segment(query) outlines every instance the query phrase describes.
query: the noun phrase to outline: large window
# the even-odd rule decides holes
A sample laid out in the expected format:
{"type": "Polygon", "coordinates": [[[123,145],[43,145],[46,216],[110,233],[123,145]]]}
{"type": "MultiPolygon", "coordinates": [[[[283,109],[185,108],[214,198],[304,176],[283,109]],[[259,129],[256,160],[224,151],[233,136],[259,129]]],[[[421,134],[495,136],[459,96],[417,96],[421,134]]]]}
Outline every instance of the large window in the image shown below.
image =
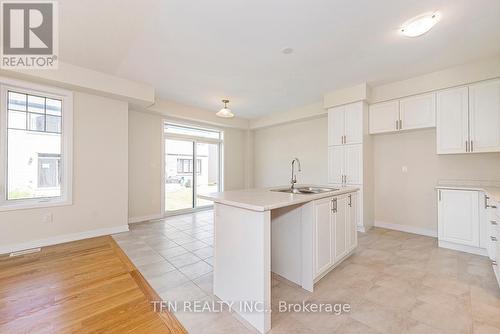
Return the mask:
{"type": "Polygon", "coordinates": [[[164,128],[165,136],[165,209],[168,213],[192,210],[208,206],[213,203],[196,197],[200,194],[220,191],[222,176],[221,167],[221,149],[223,142],[223,135],[222,131],[166,123],[164,128]],[[196,167],[192,164],[196,160],[196,167]]]}
{"type": "Polygon", "coordinates": [[[71,176],[72,96],[70,92],[51,88],[17,82],[4,82],[0,79],[1,94],[0,123],[0,210],[67,204],[71,202],[71,176]]]}

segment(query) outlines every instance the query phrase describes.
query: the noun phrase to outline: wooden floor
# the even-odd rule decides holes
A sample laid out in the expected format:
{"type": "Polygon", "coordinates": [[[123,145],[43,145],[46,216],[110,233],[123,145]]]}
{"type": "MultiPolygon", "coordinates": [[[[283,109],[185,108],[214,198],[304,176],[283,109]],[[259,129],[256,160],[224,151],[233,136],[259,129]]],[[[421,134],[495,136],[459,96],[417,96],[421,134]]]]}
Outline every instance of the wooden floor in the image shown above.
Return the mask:
{"type": "Polygon", "coordinates": [[[155,313],[150,301],[160,299],[124,254],[111,237],[100,237],[43,248],[41,252],[17,257],[0,256],[0,333],[123,333],[187,333],[176,319],[168,313],[155,313]]]}

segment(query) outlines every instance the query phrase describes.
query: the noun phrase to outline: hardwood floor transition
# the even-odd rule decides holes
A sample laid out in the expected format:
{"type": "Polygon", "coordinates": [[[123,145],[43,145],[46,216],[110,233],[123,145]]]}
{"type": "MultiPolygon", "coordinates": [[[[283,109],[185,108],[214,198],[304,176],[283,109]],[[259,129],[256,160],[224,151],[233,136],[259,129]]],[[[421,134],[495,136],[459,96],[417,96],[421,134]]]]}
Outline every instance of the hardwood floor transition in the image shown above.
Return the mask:
{"type": "Polygon", "coordinates": [[[16,257],[0,256],[0,333],[173,333],[186,333],[186,331],[172,314],[154,312],[151,301],[161,299],[150,286],[111,237],[106,236],[42,248],[40,252],[16,257]]]}

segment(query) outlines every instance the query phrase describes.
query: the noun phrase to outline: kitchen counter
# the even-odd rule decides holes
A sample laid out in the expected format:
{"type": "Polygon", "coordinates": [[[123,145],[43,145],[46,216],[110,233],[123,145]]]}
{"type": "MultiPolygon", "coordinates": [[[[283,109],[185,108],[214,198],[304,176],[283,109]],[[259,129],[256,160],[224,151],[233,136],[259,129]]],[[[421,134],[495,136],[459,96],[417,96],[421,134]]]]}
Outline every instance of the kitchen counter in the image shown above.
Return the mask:
{"type": "MultiPolygon", "coordinates": [[[[315,280],[320,280],[323,274],[352,254],[357,244],[355,220],[347,217],[357,217],[346,212],[356,212],[356,201],[351,195],[359,190],[357,187],[341,187],[337,190],[314,194],[294,194],[272,191],[272,189],[287,189],[289,185],[277,188],[251,189],[219,192],[197,196],[214,202],[215,241],[214,246],[214,278],[213,293],[223,302],[242,302],[259,307],[252,313],[238,308],[233,309],[239,316],[261,333],[267,333],[271,328],[271,271],[313,293],[315,280]],[[338,231],[344,233],[345,237],[335,237],[344,242],[337,248],[345,247],[345,251],[339,252],[335,265],[331,259],[320,269],[315,263],[316,249],[325,249],[331,257],[331,248],[336,239],[316,229],[318,219],[321,224],[329,226],[334,223],[331,215],[337,214],[337,202],[340,218],[338,231]],[[323,234],[322,241],[327,240],[329,247],[315,245],[315,232],[323,234]],[[349,237],[352,230],[354,237],[349,237]]],[[[297,189],[311,185],[296,185],[297,189]]]]}
{"type": "MultiPolygon", "coordinates": [[[[213,201],[213,202],[261,212],[304,203],[323,198],[330,197],[352,192],[359,190],[359,188],[353,187],[342,187],[335,191],[325,192],[317,194],[294,194],[271,191],[271,189],[280,189],[287,188],[287,186],[279,187],[255,189],[236,190],[232,191],[217,192],[198,196],[200,198],[213,201]]],[[[306,187],[311,185],[296,185],[296,188],[302,187],[306,187]]],[[[322,187],[329,187],[327,186],[319,186],[322,187]]]]}

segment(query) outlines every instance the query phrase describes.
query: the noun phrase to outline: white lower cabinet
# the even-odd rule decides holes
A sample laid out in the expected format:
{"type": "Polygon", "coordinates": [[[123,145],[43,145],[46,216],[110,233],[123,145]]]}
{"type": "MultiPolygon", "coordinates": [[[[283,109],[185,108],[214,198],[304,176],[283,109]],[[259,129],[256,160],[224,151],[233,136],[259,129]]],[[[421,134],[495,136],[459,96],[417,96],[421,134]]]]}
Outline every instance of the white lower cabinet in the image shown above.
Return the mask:
{"type": "Polygon", "coordinates": [[[348,203],[347,201],[348,209],[348,215],[347,220],[348,220],[347,243],[348,252],[349,252],[356,248],[358,243],[357,240],[357,227],[359,223],[359,214],[360,210],[359,199],[359,192],[355,192],[357,193],[352,193],[348,195],[348,203]]]}
{"type": "Polygon", "coordinates": [[[314,276],[316,277],[326,270],[333,264],[332,239],[333,234],[332,229],[332,224],[331,222],[332,218],[333,198],[324,198],[314,202],[314,234],[313,232],[314,240],[314,276]]]}
{"type": "Polygon", "coordinates": [[[323,275],[344,259],[357,245],[357,230],[356,226],[357,222],[357,193],[351,193],[338,196],[321,199],[314,201],[314,229],[313,233],[314,243],[314,275],[315,279],[323,275]]]}
{"type": "Polygon", "coordinates": [[[479,191],[440,189],[438,192],[438,237],[440,242],[447,242],[460,245],[475,247],[479,247],[480,231],[479,191]]]}
{"type": "Polygon", "coordinates": [[[334,243],[334,254],[333,258],[334,262],[342,258],[346,255],[348,251],[347,242],[347,233],[349,229],[348,224],[349,224],[347,212],[346,207],[347,200],[345,194],[334,199],[334,208],[332,218],[333,231],[334,235],[333,239],[334,243]]]}

